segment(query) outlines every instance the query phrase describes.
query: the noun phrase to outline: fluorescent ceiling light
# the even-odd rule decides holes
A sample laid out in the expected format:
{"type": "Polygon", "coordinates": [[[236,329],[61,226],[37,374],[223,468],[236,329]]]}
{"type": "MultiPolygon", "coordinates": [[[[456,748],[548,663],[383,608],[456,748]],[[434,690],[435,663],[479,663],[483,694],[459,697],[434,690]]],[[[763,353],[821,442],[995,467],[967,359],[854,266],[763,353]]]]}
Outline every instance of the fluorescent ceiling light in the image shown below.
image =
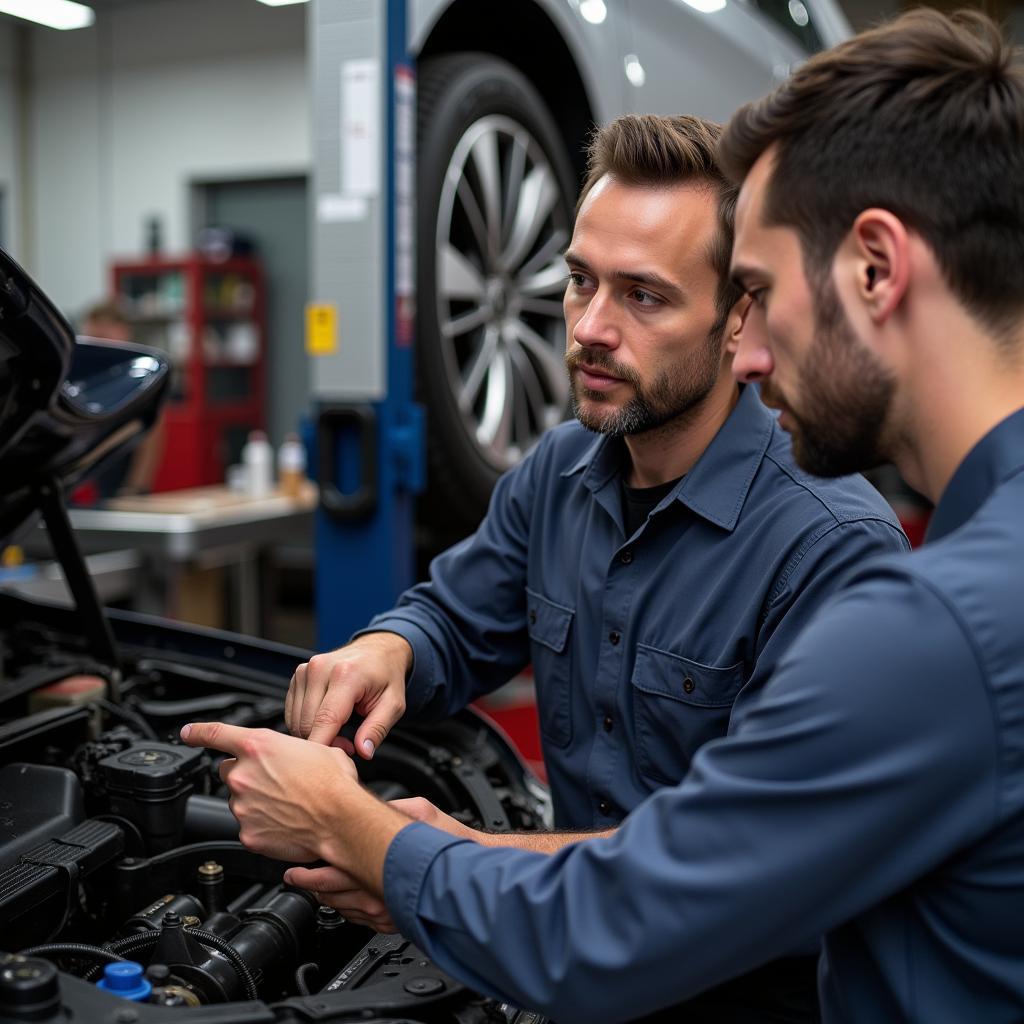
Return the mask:
{"type": "Polygon", "coordinates": [[[685,3],[692,8],[702,13],[714,13],[725,8],[728,0],[684,0],[685,3]]]}
{"type": "Polygon", "coordinates": [[[284,6],[294,4],[307,2],[307,0],[261,0],[259,1],[269,6],[284,6]]]}
{"type": "Polygon", "coordinates": [[[645,71],[638,57],[634,54],[628,54],[624,59],[624,66],[626,77],[633,86],[640,88],[645,84],[646,78],[645,71]]]}
{"type": "Polygon", "coordinates": [[[53,28],[62,30],[84,28],[93,24],[95,19],[94,11],[86,5],[68,0],[0,0],[0,13],[5,13],[41,24],[53,28]]]}

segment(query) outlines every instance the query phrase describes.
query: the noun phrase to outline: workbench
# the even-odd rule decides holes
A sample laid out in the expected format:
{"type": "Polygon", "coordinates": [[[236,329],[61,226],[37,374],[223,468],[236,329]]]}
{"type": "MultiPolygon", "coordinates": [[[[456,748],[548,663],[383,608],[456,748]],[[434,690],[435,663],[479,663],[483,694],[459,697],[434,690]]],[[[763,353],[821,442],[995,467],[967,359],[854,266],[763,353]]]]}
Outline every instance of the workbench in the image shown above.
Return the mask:
{"type": "Polygon", "coordinates": [[[314,513],[318,495],[314,484],[306,484],[295,498],[279,492],[256,499],[221,485],[111,499],[103,507],[69,509],[71,523],[84,553],[131,548],[139,552],[142,564],[134,603],[136,610],[182,618],[183,590],[195,570],[222,566],[228,570],[234,614],[230,627],[247,634],[260,635],[264,622],[266,580],[270,567],[269,553],[276,544],[312,544],[314,513]]]}

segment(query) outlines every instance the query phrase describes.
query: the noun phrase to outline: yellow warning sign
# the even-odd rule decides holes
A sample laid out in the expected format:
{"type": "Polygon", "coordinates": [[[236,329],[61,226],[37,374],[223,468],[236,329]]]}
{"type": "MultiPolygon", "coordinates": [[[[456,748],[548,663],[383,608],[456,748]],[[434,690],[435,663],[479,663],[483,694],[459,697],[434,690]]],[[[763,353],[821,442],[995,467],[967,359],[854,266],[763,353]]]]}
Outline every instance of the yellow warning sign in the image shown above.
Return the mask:
{"type": "Polygon", "coordinates": [[[309,303],[306,307],[306,351],[310,356],[334,355],[338,349],[338,326],[337,307],[332,304],[309,303]]]}

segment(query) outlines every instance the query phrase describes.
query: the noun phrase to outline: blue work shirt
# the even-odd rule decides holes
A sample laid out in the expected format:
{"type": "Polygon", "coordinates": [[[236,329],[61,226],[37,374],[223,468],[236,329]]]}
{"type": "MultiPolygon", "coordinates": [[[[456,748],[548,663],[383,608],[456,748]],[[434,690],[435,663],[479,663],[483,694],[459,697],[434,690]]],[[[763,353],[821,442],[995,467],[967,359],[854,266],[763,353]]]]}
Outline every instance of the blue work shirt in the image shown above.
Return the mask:
{"type": "Polygon", "coordinates": [[[810,477],[795,466],[788,437],[753,388],[745,388],[727,420],[687,476],[657,505],[645,523],[629,538],[624,535],[621,484],[625,456],[622,440],[596,437],[574,421],[550,430],[523,463],[499,480],[488,514],[476,534],[433,561],[430,582],[408,591],[396,609],[375,618],[368,629],[394,631],[409,640],[416,658],[406,692],[410,716],[444,717],[495,688],[533,662],[543,750],[559,828],[609,828],[659,787],[682,780],[698,747],[724,733],[764,684],[782,652],[845,573],[877,553],[905,550],[908,545],[889,506],[861,476],[828,481],[810,477]]]}
{"type": "Polygon", "coordinates": [[[1024,1010],[1024,560],[1024,409],[991,430],[958,467],[938,506],[926,546],[907,556],[879,558],[855,572],[784,655],[772,679],[733,733],[702,748],[682,784],[661,790],[630,815],[614,837],[582,842],[553,856],[479,847],[418,823],[403,829],[390,846],[385,865],[385,895],[395,923],[445,969],[471,985],[547,1012],[563,1023],[621,1021],[679,1000],[775,956],[781,947],[825,933],[819,985],[825,1022],[917,1021],[938,1024],[1020,1022],[1024,1010]]]}

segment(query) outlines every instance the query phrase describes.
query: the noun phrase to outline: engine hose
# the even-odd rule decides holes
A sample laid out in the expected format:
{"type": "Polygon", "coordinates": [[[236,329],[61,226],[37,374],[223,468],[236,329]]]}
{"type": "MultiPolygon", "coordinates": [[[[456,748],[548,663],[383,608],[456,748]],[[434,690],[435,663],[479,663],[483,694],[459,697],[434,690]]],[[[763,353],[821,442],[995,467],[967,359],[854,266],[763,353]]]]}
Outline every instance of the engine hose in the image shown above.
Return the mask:
{"type": "Polygon", "coordinates": [[[317,969],[317,964],[310,962],[300,965],[296,970],[294,979],[297,990],[300,996],[308,996],[312,994],[306,978],[311,969],[317,969]]]}
{"type": "MultiPolygon", "coordinates": [[[[101,964],[119,962],[125,958],[112,951],[98,946],[79,943],[50,943],[27,948],[20,951],[18,955],[25,956],[38,956],[47,958],[61,956],[86,957],[101,961],[101,964]]],[[[90,972],[97,968],[93,967],[90,972]]]]}
{"type": "Polygon", "coordinates": [[[185,933],[191,936],[201,943],[212,947],[222,953],[235,968],[245,987],[247,998],[255,1001],[259,998],[255,979],[242,958],[230,943],[211,932],[197,928],[184,928],[185,933]]]}
{"type": "MultiPolygon", "coordinates": [[[[248,999],[255,1000],[259,998],[255,980],[245,963],[234,948],[227,941],[212,933],[198,928],[184,927],[184,932],[205,946],[211,947],[223,954],[235,970],[243,984],[248,999]]],[[[130,954],[147,949],[155,945],[160,938],[161,932],[157,930],[126,937],[109,944],[108,949],[112,954],[130,954]]],[[[100,972],[93,967],[85,976],[85,980],[91,980],[100,972]]]]}
{"type": "Polygon", "coordinates": [[[160,737],[148,722],[138,713],[132,709],[103,698],[98,698],[90,702],[106,711],[109,714],[134,727],[149,739],[156,742],[160,742],[160,737]]]}
{"type": "MultiPolygon", "coordinates": [[[[143,950],[155,944],[160,935],[160,931],[150,931],[135,935],[107,944],[105,949],[112,954],[117,955],[120,959],[120,954],[125,954],[130,957],[133,953],[143,950]]],[[[99,965],[95,965],[82,976],[87,981],[94,981],[102,971],[99,965]]]]}

